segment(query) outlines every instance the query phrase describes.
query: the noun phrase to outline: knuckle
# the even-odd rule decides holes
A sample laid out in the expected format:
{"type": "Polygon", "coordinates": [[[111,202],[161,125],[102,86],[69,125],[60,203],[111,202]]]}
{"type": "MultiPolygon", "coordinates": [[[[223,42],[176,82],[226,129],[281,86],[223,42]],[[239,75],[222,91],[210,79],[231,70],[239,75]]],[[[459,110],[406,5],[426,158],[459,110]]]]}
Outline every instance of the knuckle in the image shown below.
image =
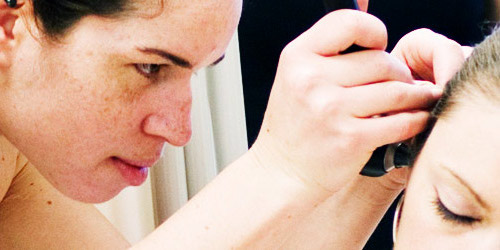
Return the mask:
{"type": "Polygon", "coordinates": [[[324,17],[324,22],[334,24],[342,24],[342,29],[350,33],[350,35],[358,37],[366,36],[367,33],[376,33],[378,36],[387,37],[387,30],[383,22],[378,18],[369,14],[363,12],[352,10],[346,9],[343,9],[333,12],[332,12],[324,17]]]}
{"type": "Polygon", "coordinates": [[[333,93],[329,93],[321,89],[317,89],[310,92],[307,98],[309,98],[309,109],[312,115],[316,117],[320,117],[321,120],[329,121],[335,124],[336,119],[345,107],[344,99],[338,95],[333,93]]]}
{"type": "MultiPolygon", "coordinates": [[[[401,105],[407,103],[410,98],[410,92],[405,90],[403,87],[404,86],[394,86],[392,89],[392,98],[391,98],[394,105],[401,105]]],[[[398,84],[400,83],[396,83],[394,84],[398,84]]]]}
{"type": "Polygon", "coordinates": [[[282,52],[282,54],[287,55],[291,52],[293,52],[295,48],[295,45],[293,45],[297,42],[293,41],[292,41],[287,44],[286,45],[283,49],[282,52]]]}
{"type": "Polygon", "coordinates": [[[392,74],[395,70],[396,67],[395,66],[393,58],[386,52],[381,52],[379,58],[379,60],[377,60],[377,69],[379,73],[379,74],[384,75],[392,75],[392,74]]]}
{"type": "Polygon", "coordinates": [[[295,78],[299,84],[300,85],[307,85],[308,87],[314,85],[319,82],[321,77],[319,73],[315,68],[311,67],[302,67],[304,68],[296,69],[295,72],[295,78]]]}
{"type": "Polygon", "coordinates": [[[347,124],[342,126],[338,129],[338,133],[340,134],[340,138],[342,138],[341,143],[343,149],[350,150],[355,149],[359,147],[362,140],[359,131],[355,129],[355,127],[351,125],[347,124]]]}
{"type": "Polygon", "coordinates": [[[415,30],[409,33],[405,36],[405,39],[411,39],[414,37],[432,37],[438,34],[428,28],[421,28],[416,30],[415,30]]]}
{"type": "Polygon", "coordinates": [[[419,29],[418,29],[414,32],[419,32],[423,34],[432,35],[437,33],[428,28],[421,28],[419,29]]]}
{"type": "Polygon", "coordinates": [[[395,132],[398,137],[404,139],[410,138],[414,136],[418,133],[419,133],[422,128],[423,130],[423,125],[425,122],[419,118],[416,114],[409,113],[404,115],[402,119],[404,121],[400,123],[395,132]]]}
{"type": "Polygon", "coordinates": [[[308,96],[312,93],[315,88],[316,84],[320,81],[321,76],[317,70],[311,67],[298,67],[291,70],[290,74],[290,78],[293,82],[292,86],[294,93],[300,96],[308,96]]]}
{"type": "Polygon", "coordinates": [[[418,35],[429,38],[430,39],[434,39],[440,42],[449,46],[453,46],[457,48],[458,48],[462,47],[456,42],[452,40],[441,34],[435,32],[430,29],[426,28],[422,28],[415,31],[415,35],[418,35]]]}
{"type": "Polygon", "coordinates": [[[358,13],[355,12],[350,10],[343,10],[339,13],[342,14],[338,16],[339,22],[343,24],[345,30],[350,32],[352,36],[357,37],[361,36],[366,34],[367,31],[365,27],[366,18],[362,18],[364,17],[358,13]]]}
{"type": "Polygon", "coordinates": [[[343,21],[342,23],[346,25],[346,29],[347,28],[350,30],[357,30],[361,27],[363,27],[361,24],[363,23],[363,19],[361,17],[357,12],[350,10],[344,10],[338,14],[342,14],[338,17],[342,20],[339,21],[343,21]]]}
{"type": "Polygon", "coordinates": [[[402,136],[400,137],[405,137],[409,135],[412,130],[412,126],[411,122],[405,122],[400,125],[398,133],[402,136]]]}
{"type": "Polygon", "coordinates": [[[282,53],[280,60],[279,71],[278,75],[280,79],[284,80],[283,82],[287,91],[294,96],[305,97],[313,91],[318,84],[318,83],[322,81],[322,75],[318,67],[314,67],[311,63],[305,63],[299,60],[295,49],[291,46],[285,48],[282,53]]]}
{"type": "MultiPolygon", "coordinates": [[[[339,21],[346,21],[345,24],[350,26],[352,22],[357,21],[355,19],[359,18],[360,14],[356,11],[348,9],[342,9],[332,12],[328,14],[323,18],[325,22],[330,22],[334,23],[339,21]]],[[[354,28],[357,25],[353,25],[354,28]]]]}
{"type": "Polygon", "coordinates": [[[416,38],[421,37],[425,38],[446,46],[451,46],[457,49],[461,48],[460,44],[453,40],[441,34],[437,33],[430,29],[426,28],[421,28],[416,30],[409,33],[408,36],[411,36],[410,37],[406,39],[412,39],[414,35],[416,38]]]}
{"type": "Polygon", "coordinates": [[[432,37],[436,35],[437,34],[433,31],[427,28],[420,28],[410,32],[402,37],[401,42],[409,43],[413,43],[415,41],[420,41],[425,40],[432,37]]]}
{"type": "Polygon", "coordinates": [[[288,61],[289,59],[294,57],[292,56],[295,52],[294,53],[295,49],[293,43],[293,42],[285,46],[280,55],[280,61],[288,61]]]}
{"type": "Polygon", "coordinates": [[[302,45],[300,43],[300,39],[296,39],[285,46],[281,52],[280,57],[280,64],[282,61],[287,62],[293,62],[298,60],[298,58],[301,58],[303,53],[304,53],[304,49],[302,45]]]}
{"type": "Polygon", "coordinates": [[[440,37],[442,37],[443,45],[455,51],[462,52],[462,46],[457,42],[453,40],[446,37],[447,36],[441,35],[439,34],[440,37]]]}

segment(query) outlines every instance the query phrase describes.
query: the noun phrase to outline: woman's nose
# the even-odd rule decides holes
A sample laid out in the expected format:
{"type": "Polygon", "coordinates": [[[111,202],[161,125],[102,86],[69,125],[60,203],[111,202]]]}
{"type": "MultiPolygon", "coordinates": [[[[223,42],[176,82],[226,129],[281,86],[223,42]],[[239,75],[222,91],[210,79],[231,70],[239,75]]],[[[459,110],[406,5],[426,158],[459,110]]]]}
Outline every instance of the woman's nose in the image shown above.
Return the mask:
{"type": "Polygon", "coordinates": [[[173,96],[161,98],[160,103],[154,113],[146,117],[143,122],[143,131],[147,134],[163,138],[165,141],[174,146],[184,146],[189,142],[192,133],[191,126],[191,104],[192,100],[190,87],[187,91],[183,90],[184,94],[172,100],[173,96]]]}

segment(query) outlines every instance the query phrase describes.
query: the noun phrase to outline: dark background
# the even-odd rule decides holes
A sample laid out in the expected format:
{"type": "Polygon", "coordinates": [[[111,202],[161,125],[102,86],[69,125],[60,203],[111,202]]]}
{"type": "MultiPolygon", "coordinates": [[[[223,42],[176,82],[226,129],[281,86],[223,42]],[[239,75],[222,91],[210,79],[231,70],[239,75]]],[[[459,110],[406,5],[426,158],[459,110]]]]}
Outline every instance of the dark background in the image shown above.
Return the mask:
{"type": "MultiPolygon", "coordinates": [[[[253,144],[259,131],[276,71],[278,61],[281,50],[292,40],[310,27],[326,13],[321,0],[244,0],[243,12],[239,30],[240,49],[241,55],[249,145],[253,144]]],[[[443,34],[464,45],[472,45],[482,40],[485,34],[489,34],[491,22],[485,21],[487,5],[481,0],[371,0],[368,12],[380,18],[387,26],[389,37],[389,52],[403,35],[418,28],[429,28],[436,32],[443,34]]],[[[392,249],[392,216],[395,210],[393,205],[367,244],[365,249],[392,249]]]]}

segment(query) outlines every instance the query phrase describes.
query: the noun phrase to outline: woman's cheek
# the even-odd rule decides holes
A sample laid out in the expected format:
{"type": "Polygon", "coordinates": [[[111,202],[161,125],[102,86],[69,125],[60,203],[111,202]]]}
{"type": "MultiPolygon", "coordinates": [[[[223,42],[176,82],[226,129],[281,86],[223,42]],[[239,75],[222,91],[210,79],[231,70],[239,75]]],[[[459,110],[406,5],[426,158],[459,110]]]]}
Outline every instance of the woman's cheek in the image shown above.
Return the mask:
{"type": "Polygon", "coordinates": [[[422,166],[417,166],[412,169],[411,179],[405,192],[404,201],[401,217],[399,223],[396,242],[400,249],[424,249],[427,247],[435,248],[429,243],[437,244],[442,233],[440,227],[441,222],[434,211],[433,200],[435,196],[433,187],[426,175],[425,170],[422,166]]]}

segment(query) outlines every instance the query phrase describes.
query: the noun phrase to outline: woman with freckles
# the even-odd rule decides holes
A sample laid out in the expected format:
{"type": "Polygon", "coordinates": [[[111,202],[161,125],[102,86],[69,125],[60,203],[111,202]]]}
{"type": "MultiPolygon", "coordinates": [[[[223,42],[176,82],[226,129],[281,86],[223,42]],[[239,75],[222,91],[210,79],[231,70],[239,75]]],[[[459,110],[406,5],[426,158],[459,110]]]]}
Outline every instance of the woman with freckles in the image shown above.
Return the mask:
{"type": "MultiPolygon", "coordinates": [[[[85,0],[8,0],[0,3],[0,249],[122,249],[130,246],[90,203],[98,203],[111,199],[125,187],[141,185],[146,178],[149,168],[159,159],[164,143],[182,147],[190,140],[191,76],[196,70],[219,62],[238,24],[241,8],[240,0],[85,0]]],[[[293,242],[293,247],[309,249],[323,237],[330,236],[328,246],[334,248],[361,248],[388,207],[404,186],[401,176],[404,172],[396,172],[377,180],[357,175],[376,147],[412,138],[424,129],[430,114],[426,111],[441,95],[440,87],[454,74],[464,60],[462,48],[454,42],[429,31],[416,32],[401,41],[399,49],[391,54],[386,53],[387,35],[383,22],[368,14],[357,11],[342,10],[327,15],[309,30],[287,46],[282,55],[262,130],[257,141],[247,153],[233,163],[183,208],[134,248],[139,249],[181,249],[282,248],[293,242]],[[293,236],[309,226],[325,225],[325,220],[337,230],[317,230],[313,237],[297,242],[293,236]],[[350,54],[340,53],[355,43],[368,50],[350,54]],[[434,84],[416,84],[416,80],[427,80],[434,84]]],[[[365,11],[369,1],[359,1],[365,11]]],[[[405,218],[403,214],[401,229],[402,238],[405,218]]]]}

